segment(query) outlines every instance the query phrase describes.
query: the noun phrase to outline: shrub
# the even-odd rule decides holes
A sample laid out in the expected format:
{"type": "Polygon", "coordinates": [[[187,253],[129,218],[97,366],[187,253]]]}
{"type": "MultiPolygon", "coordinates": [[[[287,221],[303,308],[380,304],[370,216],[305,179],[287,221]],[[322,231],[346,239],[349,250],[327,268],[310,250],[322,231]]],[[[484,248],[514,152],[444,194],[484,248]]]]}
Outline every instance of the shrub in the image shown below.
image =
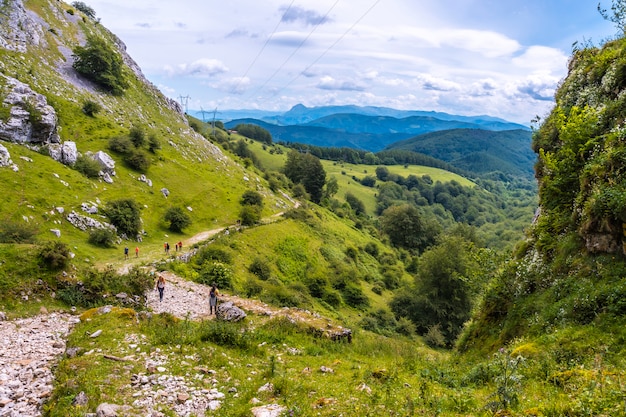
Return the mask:
{"type": "Polygon", "coordinates": [[[128,237],[137,235],[141,227],[140,206],[132,199],[121,199],[108,202],[104,208],[103,212],[110,222],[112,224],[117,227],[118,234],[123,234],[128,237]]]}
{"type": "Polygon", "coordinates": [[[195,260],[196,264],[201,265],[207,261],[216,261],[221,262],[227,264],[232,264],[233,260],[231,253],[225,249],[214,245],[209,245],[201,249],[197,254],[195,260]]]}
{"type": "Polygon", "coordinates": [[[124,136],[119,137],[114,137],[109,140],[109,149],[120,154],[125,155],[131,153],[134,149],[133,144],[129,138],[124,136]]]}
{"type": "Polygon", "coordinates": [[[232,284],[233,272],[228,266],[220,262],[208,261],[203,263],[199,271],[199,275],[197,281],[202,284],[209,285],[216,284],[218,288],[232,288],[232,284]]]}
{"type": "Polygon", "coordinates": [[[174,232],[181,232],[185,228],[192,224],[191,217],[180,207],[172,207],[167,210],[164,216],[164,220],[169,223],[169,229],[174,232]]]}
{"type": "Polygon", "coordinates": [[[115,95],[121,95],[128,86],[123,74],[123,62],[121,57],[112,47],[107,44],[105,40],[96,36],[89,35],[85,46],[77,46],[73,51],[74,60],[73,67],[78,73],[84,76],[102,87],[107,91],[115,95]]]}
{"type": "Polygon", "coordinates": [[[261,194],[255,191],[251,190],[246,190],[243,194],[239,203],[244,206],[254,206],[263,207],[263,198],[261,194]]]}
{"type": "Polygon", "coordinates": [[[128,153],[124,159],[128,166],[138,171],[143,172],[147,171],[151,164],[151,162],[148,156],[143,150],[135,149],[128,153]]]}
{"type": "Polygon", "coordinates": [[[248,268],[249,272],[255,275],[262,280],[268,280],[271,276],[271,268],[269,264],[264,260],[257,257],[252,262],[248,268]]]}
{"type": "Polygon", "coordinates": [[[93,245],[109,248],[113,247],[115,245],[116,235],[114,230],[110,228],[99,228],[97,229],[93,229],[89,234],[88,242],[93,245]]]}
{"type": "Polygon", "coordinates": [[[65,268],[69,263],[71,257],[69,248],[65,243],[57,241],[47,241],[40,247],[38,257],[42,264],[46,267],[53,270],[57,270],[65,268]]]}
{"type": "Polygon", "coordinates": [[[148,148],[150,152],[154,153],[162,147],[159,138],[154,134],[150,134],[148,138],[148,148]]]}
{"type": "Polygon", "coordinates": [[[416,332],[416,327],[414,323],[410,320],[405,317],[400,317],[397,321],[396,329],[395,329],[397,333],[406,336],[411,337],[415,336],[416,332]]]}
{"type": "Polygon", "coordinates": [[[344,301],[350,306],[355,308],[362,309],[369,307],[369,300],[360,287],[355,284],[350,283],[345,285],[341,291],[344,301]]]}
{"type": "Polygon", "coordinates": [[[429,327],[427,332],[424,336],[424,339],[427,344],[432,347],[446,347],[446,339],[442,332],[440,328],[440,323],[429,327]]]}
{"type": "Polygon", "coordinates": [[[88,178],[98,178],[101,168],[100,164],[98,162],[91,158],[83,156],[79,156],[73,166],[74,169],[82,174],[88,178]]]}
{"type": "Polygon", "coordinates": [[[100,112],[101,108],[100,104],[91,100],[87,100],[83,105],[82,110],[85,114],[91,117],[93,117],[98,113],[100,112]]]}
{"type": "Polygon", "coordinates": [[[249,226],[255,225],[260,221],[261,217],[261,209],[257,206],[243,206],[240,212],[240,217],[242,225],[249,226]]]}
{"type": "Polygon", "coordinates": [[[129,133],[129,137],[134,146],[138,148],[142,147],[146,142],[146,136],[144,131],[141,127],[137,126],[133,126],[130,130],[129,133]]]}
{"type": "Polygon", "coordinates": [[[9,220],[7,221],[0,222],[0,243],[34,243],[37,232],[37,228],[27,223],[23,223],[9,220]]]}

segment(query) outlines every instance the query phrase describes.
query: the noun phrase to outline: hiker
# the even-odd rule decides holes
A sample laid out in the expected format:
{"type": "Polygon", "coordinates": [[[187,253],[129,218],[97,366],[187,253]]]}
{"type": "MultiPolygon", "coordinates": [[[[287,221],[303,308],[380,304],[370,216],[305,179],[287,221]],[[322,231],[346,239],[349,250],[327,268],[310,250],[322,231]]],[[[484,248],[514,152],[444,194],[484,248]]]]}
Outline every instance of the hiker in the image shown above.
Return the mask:
{"type": "Polygon", "coordinates": [[[124,253],[125,259],[128,259],[129,257],[129,248],[127,247],[124,248],[124,253]]]}
{"type": "Polygon", "coordinates": [[[138,258],[139,250],[138,245],[135,249],[136,258],[138,258]]]}
{"type": "Polygon", "coordinates": [[[180,249],[182,252],[182,241],[179,241],[178,244],[179,251],[180,249]]]}
{"type": "Polygon", "coordinates": [[[168,244],[166,241],[163,246],[164,246],[164,250],[166,254],[168,251],[168,244]]]}
{"type": "Polygon", "coordinates": [[[170,248],[170,247],[169,243],[166,243],[166,253],[169,254],[170,248]]]}
{"type": "Polygon", "coordinates": [[[178,243],[176,243],[175,246],[175,251],[178,252],[178,243]]]}
{"type": "Polygon", "coordinates": [[[210,291],[209,298],[210,314],[216,314],[217,308],[217,301],[219,293],[215,283],[212,283],[212,285],[210,291]]]}
{"type": "Polygon", "coordinates": [[[156,284],[156,288],[159,292],[159,297],[161,303],[163,299],[165,285],[165,281],[164,277],[160,274],[159,275],[156,284]]]}

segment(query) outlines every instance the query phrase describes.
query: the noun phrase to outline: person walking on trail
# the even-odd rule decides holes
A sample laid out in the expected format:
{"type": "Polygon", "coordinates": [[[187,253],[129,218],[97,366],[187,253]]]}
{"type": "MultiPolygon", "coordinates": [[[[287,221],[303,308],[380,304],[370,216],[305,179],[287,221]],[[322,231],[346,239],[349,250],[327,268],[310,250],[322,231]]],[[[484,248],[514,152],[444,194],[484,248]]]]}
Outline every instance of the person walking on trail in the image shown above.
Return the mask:
{"type": "Polygon", "coordinates": [[[217,303],[219,292],[217,288],[215,283],[213,283],[210,290],[209,297],[210,314],[216,314],[217,308],[217,303]]]}
{"type": "Polygon", "coordinates": [[[156,285],[156,289],[158,290],[159,294],[159,299],[161,303],[163,299],[165,285],[165,281],[164,277],[160,274],[159,273],[156,285]]]}
{"type": "Polygon", "coordinates": [[[125,259],[128,259],[129,257],[129,248],[127,247],[124,248],[124,253],[125,259]]]}
{"type": "Polygon", "coordinates": [[[136,256],[138,259],[139,250],[138,246],[137,248],[136,246],[135,251],[136,256]]]}

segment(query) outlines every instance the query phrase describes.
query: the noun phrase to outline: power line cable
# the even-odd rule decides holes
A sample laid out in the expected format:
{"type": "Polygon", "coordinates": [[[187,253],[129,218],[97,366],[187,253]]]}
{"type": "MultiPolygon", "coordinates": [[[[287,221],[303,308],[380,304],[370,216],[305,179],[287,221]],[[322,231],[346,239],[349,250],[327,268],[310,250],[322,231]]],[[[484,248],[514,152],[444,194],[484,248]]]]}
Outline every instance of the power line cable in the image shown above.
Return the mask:
{"type": "Polygon", "coordinates": [[[278,21],[269,37],[268,37],[256,56],[250,64],[244,74],[239,80],[233,91],[237,91],[241,83],[245,78],[248,74],[251,69],[257,61],[276,32],[280,24],[290,10],[295,1],[296,0],[292,0],[290,4],[281,17],[278,21]]]}
{"type": "Polygon", "coordinates": [[[310,64],[283,87],[275,92],[272,96],[273,97],[277,95],[285,89],[318,62],[350,32],[365,16],[371,12],[371,10],[382,0],[377,0],[359,18],[332,44],[319,56],[310,64]]]}
{"type": "Polygon", "coordinates": [[[340,0],[336,0],[334,4],[331,7],[326,13],[323,18],[318,21],[310,32],[298,46],[287,58],[273,73],[266,81],[249,96],[250,97],[254,96],[257,92],[263,89],[278,73],[287,63],[302,47],[307,40],[311,37],[314,32],[326,19],[330,13],[336,6],[340,0]]]}

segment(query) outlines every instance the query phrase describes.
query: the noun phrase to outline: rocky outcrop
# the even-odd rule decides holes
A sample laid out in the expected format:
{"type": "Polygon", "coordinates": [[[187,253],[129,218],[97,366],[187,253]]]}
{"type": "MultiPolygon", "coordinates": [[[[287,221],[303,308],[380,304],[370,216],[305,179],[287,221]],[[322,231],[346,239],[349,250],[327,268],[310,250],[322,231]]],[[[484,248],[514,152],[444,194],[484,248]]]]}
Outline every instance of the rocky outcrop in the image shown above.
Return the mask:
{"type": "Polygon", "coordinates": [[[0,74],[5,80],[9,92],[3,101],[3,105],[10,107],[10,114],[7,121],[0,119],[0,140],[21,143],[47,144],[60,142],[57,126],[58,119],[54,108],[48,104],[45,96],[34,91],[27,85],[13,78],[0,74]]]}
{"type": "Polygon", "coordinates": [[[77,147],[75,142],[71,141],[67,141],[62,144],[50,144],[48,148],[50,156],[55,160],[62,163],[66,165],[72,165],[76,162],[78,155],[77,147]]]}
{"type": "Polygon", "coordinates": [[[3,2],[0,17],[0,47],[9,50],[19,52],[26,52],[28,46],[35,45],[40,45],[45,42],[44,31],[48,29],[48,25],[44,22],[35,14],[25,9],[22,0],[8,0],[3,2]]]}
{"type": "Polygon", "coordinates": [[[81,215],[73,211],[68,214],[67,219],[73,226],[83,231],[95,229],[101,229],[108,228],[115,229],[114,226],[107,223],[100,222],[90,217],[81,215]]]}

